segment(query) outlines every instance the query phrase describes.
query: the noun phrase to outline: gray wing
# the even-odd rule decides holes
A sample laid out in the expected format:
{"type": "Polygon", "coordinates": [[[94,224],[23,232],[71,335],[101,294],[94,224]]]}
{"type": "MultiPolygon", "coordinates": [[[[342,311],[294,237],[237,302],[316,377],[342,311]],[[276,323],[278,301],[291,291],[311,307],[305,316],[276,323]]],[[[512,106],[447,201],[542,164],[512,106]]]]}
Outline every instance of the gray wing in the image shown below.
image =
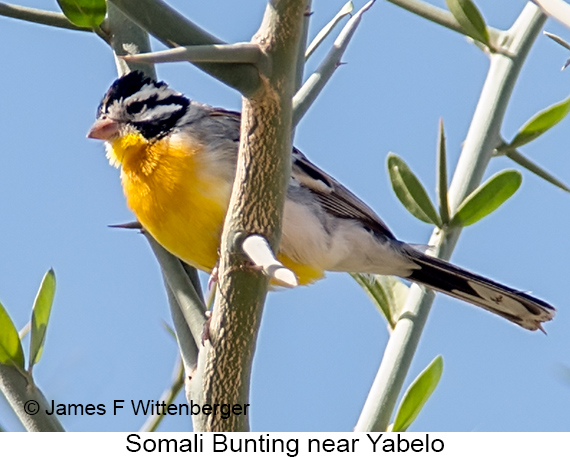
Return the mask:
{"type": "MultiPolygon", "coordinates": [[[[325,212],[339,218],[356,220],[371,232],[384,236],[390,239],[396,239],[384,222],[376,215],[374,211],[340,183],[309,161],[300,151],[294,147],[292,157],[292,176],[301,186],[310,191],[325,212]]],[[[228,111],[218,108],[212,108],[208,113],[208,117],[214,121],[217,117],[224,125],[225,134],[228,128],[232,123],[232,139],[239,143],[239,126],[241,117],[240,113],[228,111]]]]}
{"type": "Polygon", "coordinates": [[[292,177],[313,194],[326,212],[343,219],[352,219],[361,223],[366,229],[391,239],[396,239],[384,222],[377,216],[375,212],[345,187],[312,163],[298,150],[293,149],[292,177]]]}

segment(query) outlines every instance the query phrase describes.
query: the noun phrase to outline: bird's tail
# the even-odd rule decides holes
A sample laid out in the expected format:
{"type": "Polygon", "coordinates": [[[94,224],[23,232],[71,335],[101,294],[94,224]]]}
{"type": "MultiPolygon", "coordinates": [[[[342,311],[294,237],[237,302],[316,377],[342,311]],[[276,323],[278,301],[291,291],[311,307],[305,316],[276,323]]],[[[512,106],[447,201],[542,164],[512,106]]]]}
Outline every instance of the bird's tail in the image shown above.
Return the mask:
{"type": "Polygon", "coordinates": [[[541,323],[551,320],[554,316],[556,311],[552,306],[523,292],[508,287],[460,268],[440,259],[425,254],[410,246],[404,245],[402,247],[406,256],[419,266],[406,278],[456,298],[466,301],[505,318],[525,328],[533,331],[539,329],[543,331],[541,323]]]}

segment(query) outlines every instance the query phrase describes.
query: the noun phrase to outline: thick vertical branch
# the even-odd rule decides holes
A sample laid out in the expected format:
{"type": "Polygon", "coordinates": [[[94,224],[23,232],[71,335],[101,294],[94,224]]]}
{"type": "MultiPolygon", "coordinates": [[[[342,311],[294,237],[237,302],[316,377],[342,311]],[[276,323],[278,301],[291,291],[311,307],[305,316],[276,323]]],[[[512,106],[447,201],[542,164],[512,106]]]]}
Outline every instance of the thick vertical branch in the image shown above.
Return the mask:
{"type": "MultiPolygon", "coordinates": [[[[243,101],[241,139],[236,177],[222,238],[217,296],[209,332],[210,338],[206,351],[201,352],[196,382],[202,386],[191,395],[196,395],[202,389],[200,403],[248,404],[249,385],[252,362],[268,281],[262,274],[249,268],[240,247],[245,235],[259,234],[265,237],[274,250],[278,245],[281,232],[281,222],[286,186],[290,173],[292,96],[294,92],[295,70],[306,2],[302,0],[273,0],[268,4],[262,24],[252,41],[258,44],[267,55],[271,63],[270,74],[262,76],[261,88],[243,101]]],[[[195,430],[216,431],[245,431],[249,429],[248,416],[232,414],[227,420],[213,414],[196,418],[194,425],[195,430]]]]}

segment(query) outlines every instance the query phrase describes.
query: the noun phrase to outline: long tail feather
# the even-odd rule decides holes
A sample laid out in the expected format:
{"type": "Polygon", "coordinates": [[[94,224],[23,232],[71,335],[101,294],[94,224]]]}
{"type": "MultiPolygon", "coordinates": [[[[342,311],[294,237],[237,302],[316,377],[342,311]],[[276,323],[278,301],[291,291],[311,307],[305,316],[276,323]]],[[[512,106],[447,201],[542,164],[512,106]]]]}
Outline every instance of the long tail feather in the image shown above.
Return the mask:
{"type": "Polygon", "coordinates": [[[551,305],[526,293],[508,287],[460,268],[440,259],[429,256],[408,245],[403,245],[402,248],[406,256],[412,260],[420,267],[413,270],[408,279],[485,309],[525,328],[533,331],[539,329],[543,331],[541,323],[551,320],[554,316],[556,311],[551,305]]]}

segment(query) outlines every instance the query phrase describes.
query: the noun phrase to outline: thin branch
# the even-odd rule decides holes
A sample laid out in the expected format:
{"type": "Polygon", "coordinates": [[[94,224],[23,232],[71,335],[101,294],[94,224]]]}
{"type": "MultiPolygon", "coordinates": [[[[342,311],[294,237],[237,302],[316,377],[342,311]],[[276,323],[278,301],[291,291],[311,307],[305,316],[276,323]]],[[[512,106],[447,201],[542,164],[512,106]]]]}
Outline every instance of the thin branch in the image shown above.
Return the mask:
{"type": "Polygon", "coordinates": [[[205,313],[206,309],[201,292],[195,289],[184,268],[181,261],[168,252],[149,235],[145,233],[150,245],[161,267],[167,283],[176,301],[179,305],[187,324],[191,331],[195,344],[200,348],[202,341],[202,334],[205,321],[206,323],[205,313]]]}
{"type": "Polygon", "coordinates": [[[293,97],[293,126],[297,125],[300,120],[310,107],[340,64],[340,61],[353,35],[361,20],[363,14],[374,4],[375,0],[371,0],[358,11],[346,24],[333,44],[332,48],[316,71],[311,75],[293,97]]]}
{"type": "MultiPolygon", "coordinates": [[[[508,51],[513,57],[497,53],[491,54],[491,65],[476,109],[465,142],[449,191],[449,202],[451,211],[455,210],[467,195],[480,183],[487,165],[500,138],[500,129],[511,93],[523,63],[546,18],[537,7],[529,2],[509,32],[508,51]]],[[[388,426],[393,410],[407,374],[435,295],[433,292],[414,284],[410,289],[402,314],[390,338],[380,367],[356,427],[355,431],[385,431],[388,426]]],[[[428,244],[434,247],[435,255],[448,260],[460,235],[460,229],[448,230],[435,230],[428,244]]]]}
{"type": "Polygon", "coordinates": [[[175,331],[176,339],[183,364],[188,377],[191,377],[196,366],[200,347],[196,341],[192,333],[188,322],[183,311],[183,305],[177,300],[176,295],[172,290],[168,282],[166,274],[163,269],[163,278],[175,331]]]}
{"type": "MultiPolygon", "coordinates": [[[[450,12],[419,0],[386,0],[389,2],[415,14],[437,24],[454,31],[467,36],[464,30],[450,12]]],[[[496,38],[501,32],[491,27],[487,27],[492,43],[494,43],[496,38]]]]}
{"type": "Polygon", "coordinates": [[[464,30],[450,12],[419,0],[386,0],[389,2],[430,21],[461,34],[465,34],[464,30]]]}
{"type": "Polygon", "coordinates": [[[248,42],[223,45],[201,45],[178,47],[167,50],[140,54],[130,55],[123,57],[125,61],[143,63],[158,63],[187,61],[193,63],[201,63],[205,62],[216,63],[235,63],[251,64],[264,69],[268,68],[268,63],[265,55],[258,45],[248,42]]]}
{"type": "Polygon", "coordinates": [[[28,431],[37,432],[61,432],[65,431],[58,419],[56,414],[47,414],[51,409],[51,405],[40,390],[33,382],[30,376],[15,367],[0,364],[0,390],[4,395],[21,422],[28,431]]]}
{"type": "MultiPolygon", "coordinates": [[[[164,403],[167,407],[172,404],[182,389],[184,382],[184,365],[179,357],[176,361],[171,385],[164,391],[159,400],[160,404],[164,403]]],[[[156,413],[149,416],[141,428],[139,432],[152,432],[156,431],[161,422],[166,416],[166,414],[158,414],[156,413]]]]}
{"type": "MultiPolygon", "coordinates": [[[[223,41],[208,33],[187,19],[161,0],[109,0],[142,28],[166,45],[172,47],[198,45],[225,44],[223,41]]],[[[249,64],[195,63],[196,66],[228,85],[238,90],[246,96],[252,95],[260,87],[260,76],[256,68],[249,64]]]]}
{"type": "Polygon", "coordinates": [[[352,1],[353,0],[349,0],[333,18],[333,19],[322,28],[317,34],[311,42],[307,48],[304,56],[305,60],[308,60],[312,54],[324,40],[333,30],[340,20],[352,13],[354,7],[352,1]]]}
{"type": "Polygon", "coordinates": [[[31,328],[31,320],[24,325],[18,333],[20,340],[24,340],[22,339],[30,332],[31,328]]]}
{"type": "Polygon", "coordinates": [[[94,31],[91,29],[77,26],[69,21],[64,14],[21,6],[8,4],[0,2],[0,16],[3,16],[30,22],[61,28],[79,31],[90,32],[94,31]]]}
{"type": "Polygon", "coordinates": [[[92,32],[96,34],[101,38],[108,43],[110,40],[110,36],[104,24],[94,29],[86,27],[81,27],[74,24],[67,19],[63,13],[54,12],[15,5],[8,4],[0,2],[0,16],[8,17],[25,21],[59,28],[85,32],[92,32]]]}

